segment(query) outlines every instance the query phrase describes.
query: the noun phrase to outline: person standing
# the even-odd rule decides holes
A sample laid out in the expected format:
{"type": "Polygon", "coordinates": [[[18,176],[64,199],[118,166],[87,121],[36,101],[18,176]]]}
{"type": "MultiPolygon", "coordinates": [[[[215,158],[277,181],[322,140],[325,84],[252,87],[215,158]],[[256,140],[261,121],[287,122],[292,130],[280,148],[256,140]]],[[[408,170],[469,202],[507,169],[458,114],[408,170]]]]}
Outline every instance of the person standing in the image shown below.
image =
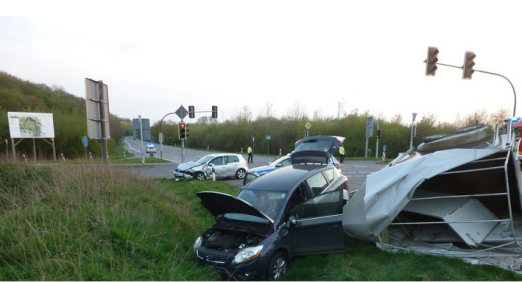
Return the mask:
{"type": "Polygon", "coordinates": [[[345,154],[345,149],[343,144],[341,144],[339,149],[340,157],[340,163],[343,163],[344,162],[345,154]]]}
{"type": "Polygon", "coordinates": [[[247,150],[248,154],[248,163],[253,163],[253,161],[252,148],[249,146],[247,150]]]}

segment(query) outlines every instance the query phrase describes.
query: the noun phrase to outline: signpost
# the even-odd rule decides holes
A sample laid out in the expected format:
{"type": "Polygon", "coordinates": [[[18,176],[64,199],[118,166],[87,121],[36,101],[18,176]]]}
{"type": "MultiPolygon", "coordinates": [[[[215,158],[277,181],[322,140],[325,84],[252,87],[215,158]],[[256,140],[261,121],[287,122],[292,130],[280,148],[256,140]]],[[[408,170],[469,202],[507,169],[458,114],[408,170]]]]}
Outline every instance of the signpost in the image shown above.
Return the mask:
{"type": "Polygon", "coordinates": [[[368,157],[368,150],[369,152],[368,145],[368,138],[373,136],[373,117],[367,117],[366,126],[366,133],[365,135],[366,139],[365,156],[366,157],[368,157]]]}
{"type": "Polygon", "coordinates": [[[88,138],[85,136],[83,136],[82,141],[82,143],[85,149],[85,156],[87,159],[87,149],[86,149],[88,145],[88,138]]]}
{"type": "Polygon", "coordinates": [[[271,140],[271,136],[270,135],[266,135],[267,145],[267,154],[269,155],[270,154],[269,149],[269,141],[271,140]]]}
{"type": "Polygon", "coordinates": [[[102,155],[103,163],[107,165],[107,146],[106,139],[110,139],[109,114],[108,87],[102,80],[96,81],[91,79],[85,78],[86,96],[87,119],[88,133],[89,138],[94,139],[101,140],[102,144],[102,155]]]}

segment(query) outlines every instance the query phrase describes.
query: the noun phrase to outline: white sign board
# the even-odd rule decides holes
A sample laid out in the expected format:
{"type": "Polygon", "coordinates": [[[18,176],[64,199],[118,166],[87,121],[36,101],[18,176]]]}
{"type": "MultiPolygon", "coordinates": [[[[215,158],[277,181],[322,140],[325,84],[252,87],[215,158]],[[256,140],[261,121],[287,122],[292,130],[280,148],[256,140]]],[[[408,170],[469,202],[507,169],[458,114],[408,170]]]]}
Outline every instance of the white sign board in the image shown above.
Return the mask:
{"type": "Polygon", "coordinates": [[[55,138],[53,116],[51,113],[39,113],[17,112],[8,112],[8,120],[11,138],[55,138]]]}

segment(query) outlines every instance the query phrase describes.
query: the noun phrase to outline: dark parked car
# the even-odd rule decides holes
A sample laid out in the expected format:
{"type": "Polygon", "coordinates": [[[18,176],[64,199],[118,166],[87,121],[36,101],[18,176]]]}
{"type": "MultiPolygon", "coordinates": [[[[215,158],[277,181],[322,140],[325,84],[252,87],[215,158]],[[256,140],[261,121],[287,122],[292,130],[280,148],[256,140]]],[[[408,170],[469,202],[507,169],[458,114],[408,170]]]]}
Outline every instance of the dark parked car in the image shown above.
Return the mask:
{"type": "Polygon", "coordinates": [[[216,219],[216,223],[194,241],[194,249],[197,257],[200,261],[214,266],[224,279],[243,280],[266,280],[279,279],[291,265],[294,256],[339,252],[344,252],[342,221],[342,209],[348,198],[348,179],[334,167],[327,165],[328,152],[318,152],[293,152],[292,159],[293,165],[278,169],[248,184],[235,196],[217,192],[197,192],[202,204],[216,219]],[[307,157],[311,163],[306,162],[307,157]]]}
{"type": "MultiPolygon", "coordinates": [[[[296,142],[294,151],[324,151],[329,152],[328,165],[333,165],[342,173],[340,164],[334,155],[345,138],[337,136],[314,136],[301,139],[296,142]]],[[[267,165],[249,169],[243,180],[243,185],[245,185],[259,177],[265,174],[273,171],[279,168],[291,165],[291,154],[287,155],[275,160],[267,165]]]]}

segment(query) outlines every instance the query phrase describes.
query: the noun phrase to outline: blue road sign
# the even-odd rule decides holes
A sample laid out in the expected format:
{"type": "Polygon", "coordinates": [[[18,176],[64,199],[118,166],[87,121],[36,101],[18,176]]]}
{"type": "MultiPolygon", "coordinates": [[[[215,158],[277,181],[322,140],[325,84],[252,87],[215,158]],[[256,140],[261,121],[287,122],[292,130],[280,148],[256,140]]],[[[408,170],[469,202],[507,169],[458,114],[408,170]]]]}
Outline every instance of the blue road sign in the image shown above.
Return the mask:
{"type": "Polygon", "coordinates": [[[382,150],[382,152],[386,152],[386,145],[383,145],[382,150]]]}
{"type": "Polygon", "coordinates": [[[82,144],[83,142],[84,147],[87,147],[88,143],[88,139],[85,135],[82,139],[82,144]]]}

